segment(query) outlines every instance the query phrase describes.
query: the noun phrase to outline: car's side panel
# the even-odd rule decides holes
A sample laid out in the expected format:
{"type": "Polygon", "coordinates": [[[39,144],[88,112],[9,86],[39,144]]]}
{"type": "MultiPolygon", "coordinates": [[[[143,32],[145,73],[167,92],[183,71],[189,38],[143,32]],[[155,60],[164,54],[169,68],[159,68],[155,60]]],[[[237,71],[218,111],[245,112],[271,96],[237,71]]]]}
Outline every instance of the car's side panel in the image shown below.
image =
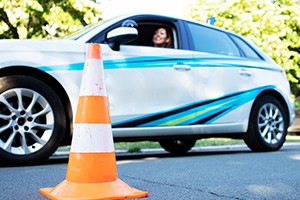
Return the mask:
{"type": "Polygon", "coordinates": [[[192,70],[180,70],[175,67],[181,65],[187,66],[192,63],[192,57],[189,52],[181,50],[149,47],[127,46],[121,46],[120,51],[111,54],[110,50],[103,45],[104,50],[104,65],[108,96],[109,98],[112,121],[114,123],[165,110],[180,106],[194,102],[194,80],[192,70]]]}
{"type": "Polygon", "coordinates": [[[219,109],[219,113],[215,113],[216,117],[206,122],[212,124],[222,124],[225,126],[234,123],[242,124],[240,132],[244,132],[247,127],[249,115],[253,101],[257,95],[257,91],[261,91],[262,85],[255,87],[254,84],[254,80],[250,69],[240,61],[242,59],[226,56],[222,56],[210,54],[203,54],[194,52],[194,64],[193,66],[195,74],[197,78],[196,91],[195,97],[196,101],[200,101],[219,98],[230,95],[230,96],[235,95],[234,99],[228,99],[219,109]]]}
{"type": "Polygon", "coordinates": [[[255,87],[259,85],[263,85],[272,84],[276,87],[275,88],[274,90],[280,94],[284,100],[282,103],[285,104],[282,106],[287,106],[287,113],[289,116],[290,121],[289,122],[289,126],[292,124],[295,118],[295,111],[294,113],[295,108],[295,104],[294,100],[291,95],[291,93],[290,86],[288,81],[284,69],[280,72],[273,70],[264,70],[256,68],[255,69],[251,69],[254,75],[254,79],[255,87]]]}

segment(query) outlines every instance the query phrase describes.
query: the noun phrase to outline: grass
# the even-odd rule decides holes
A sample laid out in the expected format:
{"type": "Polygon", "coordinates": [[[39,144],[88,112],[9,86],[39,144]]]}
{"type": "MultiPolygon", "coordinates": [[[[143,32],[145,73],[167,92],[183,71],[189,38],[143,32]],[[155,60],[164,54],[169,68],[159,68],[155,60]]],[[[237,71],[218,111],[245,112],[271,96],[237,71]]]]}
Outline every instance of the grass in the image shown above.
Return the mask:
{"type": "MultiPolygon", "coordinates": [[[[115,149],[118,150],[126,150],[129,152],[140,152],[141,150],[142,149],[161,148],[161,147],[158,142],[143,141],[141,142],[121,142],[115,143],[115,149]]],[[[232,145],[245,144],[243,140],[239,139],[221,138],[208,138],[206,139],[197,140],[197,141],[195,145],[197,147],[213,146],[232,145]]],[[[288,135],[286,139],[286,142],[299,142],[300,144],[300,136],[294,136],[288,135]]]]}
{"type": "Polygon", "coordinates": [[[298,108],[300,107],[300,100],[298,99],[296,99],[295,102],[295,107],[298,108]]]}
{"type": "Polygon", "coordinates": [[[286,140],[286,142],[300,142],[300,135],[287,135],[286,140]]]}
{"type": "MultiPolygon", "coordinates": [[[[115,149],[118,150],[124,150],[128,152],[129,153],[136,153],[141,152],[142,149],[150,149],[161,148],[161,147],[158,142],[142,141],[140,142],[121,142],[115,143],[115,149]]],[[[195,145],[197,147],[214,146],[231,145],[245,144],[243,140],[239,139],[221,138],[208,138],[206,139],[197,140],[197,141],[195,145]]],[[[300,144],[300,136],[290,135],[289,134],[286,138],[286,142],[299,142],[300,144]]],[[[62,146],[64,147],[59,147],[58,151],[68,151],[70,150],[70,146],[62,146]]]]}
{"type": "Polygon", "coordinates": [[[205,139],[197,140],[196,144],[194,145],[198,147],[205,146],[217,146],[228,145],[245,144],[243,140],[239,139],[222,138],[207,138],[205,139]]]}
{"type": "MultiPolygon", "coordinates": [[[[142,142],[121,142],[115,143],[115,149],[118,150],[128,150],[128,152],[135,152],[139,151],[137,149],[142,149],[161,148],[161,147],[158,142],[144,141],[140,141],[142,142]],[[135,151],[136,148],[137,151],[135,151]]],[[[244,144],[243,140],[234,139],[226,138],[209,138],[205,139],[197,140],[195,146],[216,146],[227,145],[244,144]]],[[[300,143],[300,138],[299,141],[300,143]]]]}

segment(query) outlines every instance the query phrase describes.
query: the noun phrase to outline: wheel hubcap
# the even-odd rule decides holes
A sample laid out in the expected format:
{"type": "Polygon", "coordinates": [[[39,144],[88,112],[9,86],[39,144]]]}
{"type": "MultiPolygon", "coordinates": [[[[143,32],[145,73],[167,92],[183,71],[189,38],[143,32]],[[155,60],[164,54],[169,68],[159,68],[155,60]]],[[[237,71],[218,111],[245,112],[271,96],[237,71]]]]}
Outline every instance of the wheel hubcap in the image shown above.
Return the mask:
{"type": "Polygon", "coordinates": [[[259,133],[266,143],[271,144],[275,144],[279,142],[282,138],[284,134],[284,120],[280,111],[277,106],[271,103],[268,103],[263,106],[259,111],[258,118],[258,123],[259,133]]]}
{"type": "Polygon", "coordinates": [[[17,155],[24,155],[34,153],[43,147],[50,139],[52,135],[54,127],[54,115],[51,107],[45,98],[38,93],[32,90],[23,88],[14,88],[0,94],[0,148],[10,153],[17,155]]]}

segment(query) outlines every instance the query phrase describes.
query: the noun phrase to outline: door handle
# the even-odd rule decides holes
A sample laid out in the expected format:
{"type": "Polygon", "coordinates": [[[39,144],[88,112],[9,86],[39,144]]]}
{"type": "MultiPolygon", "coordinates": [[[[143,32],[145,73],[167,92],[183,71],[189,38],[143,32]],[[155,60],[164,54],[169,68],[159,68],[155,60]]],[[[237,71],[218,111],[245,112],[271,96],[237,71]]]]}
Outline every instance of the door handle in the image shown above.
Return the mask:
{"type": "Polygon", "coordinates": [[[249,77],[252,76],[252,73],[250,72],[246,69],[241,69],[239,73],[240,73],[241,76],[249,77]]]}
{"type": "Polygon", "coordinates": [[[173,67],[175,70],[182,71],[187,71],[191,70],[191,66],[187,65],[182,65],[178,64],[180,65],[173,65],[173,67]]]}

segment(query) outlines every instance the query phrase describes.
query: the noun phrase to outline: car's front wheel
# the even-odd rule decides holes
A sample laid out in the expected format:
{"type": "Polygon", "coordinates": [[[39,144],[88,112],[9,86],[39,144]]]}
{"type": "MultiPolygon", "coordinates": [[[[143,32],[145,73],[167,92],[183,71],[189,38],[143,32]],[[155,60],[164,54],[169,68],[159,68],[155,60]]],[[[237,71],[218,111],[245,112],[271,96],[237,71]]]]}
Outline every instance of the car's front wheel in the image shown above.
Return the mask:
{"type": "Polygon", "coordinates": [[[245,134],[244,139],[245,143],[254,151],[275,151],[280,149],[285,141],[285,138],[287,134],[287,130],[288,120],[286,112],[281,104],[278,100],[271,96],[263,96],[256,101],[253,107],[249,123],[248,132],[245,134]]]}
{"type": "Polygon", "coordinates": [[[19,75],[13,75],[0,78],[0,156],[1,162],[11,164],[29,164],[38,162],[49,157],[58,147],[64,137],[66,126],[66,116],[64,108],[59,98],[52,88],[51,88],[42,81],[29,76],[19,75]]]}
{"type": "Polygon", "coordinates": [[[196,143],[196,139],[164,139],[159,141],[160,145],[167,151],[173,154],[181,154],[185,153],[191,149],[195,144],[196,143]]]}

